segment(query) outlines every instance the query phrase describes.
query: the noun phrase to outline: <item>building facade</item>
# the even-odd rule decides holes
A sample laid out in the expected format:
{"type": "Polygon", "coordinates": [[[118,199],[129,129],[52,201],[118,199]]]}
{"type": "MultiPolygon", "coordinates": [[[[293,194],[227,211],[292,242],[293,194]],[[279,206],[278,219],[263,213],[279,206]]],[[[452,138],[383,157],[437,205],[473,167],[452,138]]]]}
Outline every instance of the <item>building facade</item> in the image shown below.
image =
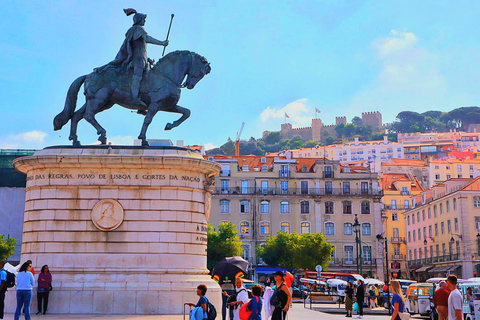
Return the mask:
{"type": "Polygon", "coordinates": [[[335,248],[329,270],[356,273],[357,269],[366,275],[383,277],[383,244],[377,241],[376,235],[383,232],[380,208],[381,191],[376,174],[363,170],[355,171],[341,166],[339,162],[325,159],[290,159],[282,157],[240,156],[207,156],[210,160],[218,162],[223,168],[216,182],[216,189],[213,197],[210,223],[216,228],[220,223],[230,221],[236,225],[243,244],[245,258],[249,260],[254,268],[264,264],[256,255],[256,247],[260,246],[272,235],[276,235],[279,231],[303,233],[323,233],[335,248]],[[360,227],[359,239],[356,238],[353,226],[356,216],[360,227]],[[360,242],[362,257],[358,261],[356,246],[360,242]]]}
{"type": "Polygon", "coordinates": [[[420,281],[433,277],[444,277],[450,274],[455,274],[461,278],[467,278],[474,277],[474,271],[478,274],[480,266],[480,178],[456,178],[437,185],[419,195],[412,197],[413,208],[404,212],[404,216],[406,220],[407,258],[409,268],[412,273],[412,277],[420,281]]]}

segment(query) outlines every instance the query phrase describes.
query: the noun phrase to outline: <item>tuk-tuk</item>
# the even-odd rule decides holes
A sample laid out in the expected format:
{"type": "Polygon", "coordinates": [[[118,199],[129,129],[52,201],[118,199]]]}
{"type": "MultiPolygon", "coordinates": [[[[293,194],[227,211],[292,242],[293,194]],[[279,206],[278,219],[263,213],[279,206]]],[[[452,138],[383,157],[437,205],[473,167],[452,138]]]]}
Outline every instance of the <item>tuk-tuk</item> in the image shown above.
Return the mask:
{"type": "Polygon", "coordinates": [[[465,320],[471,320],[480,319],[480,282],[474,281],[470,282],[466,282],[458,284],[457,286],[459,290],[462,294],[463,300],[463,312],[465,320]],[[472,293],[475,300],[472,303],[468,301],[467,292],[467,288],[472,288],[472,293]]]}
{"type": "Polygon", "coordinates": [[[343,303],[345,296],[345,290],[347,286],[348,283],[346,281],[339,279],[329,279],[326,281],[329,289],[329,293],[333,295],[338,295],[339,297],[339,301],[343,303]]]}
{"type": "Polygon", "coordinates": [[[424,316],[429,316],[431,311],[431,306],[430,302],[433,296],[434,290],[434,285],[431,283],[414,283],[409,285],[406,296],[405,305],[405,311],[413,315],[414,314],[418,314],[424,316]]]}

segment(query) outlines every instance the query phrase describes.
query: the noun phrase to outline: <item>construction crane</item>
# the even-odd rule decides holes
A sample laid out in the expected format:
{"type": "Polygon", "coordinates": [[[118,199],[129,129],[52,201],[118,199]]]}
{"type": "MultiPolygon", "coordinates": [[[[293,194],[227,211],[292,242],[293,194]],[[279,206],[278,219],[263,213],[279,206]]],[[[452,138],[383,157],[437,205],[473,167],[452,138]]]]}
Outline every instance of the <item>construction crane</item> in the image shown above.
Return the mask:
{"type": "Polygon", "coordinates": [[[245,124],[243,121],[239,132],[237,132],[235,144],[234,143],[235,149],[235,156],[239,156],[240,152],[240,138],[245,124]]]}

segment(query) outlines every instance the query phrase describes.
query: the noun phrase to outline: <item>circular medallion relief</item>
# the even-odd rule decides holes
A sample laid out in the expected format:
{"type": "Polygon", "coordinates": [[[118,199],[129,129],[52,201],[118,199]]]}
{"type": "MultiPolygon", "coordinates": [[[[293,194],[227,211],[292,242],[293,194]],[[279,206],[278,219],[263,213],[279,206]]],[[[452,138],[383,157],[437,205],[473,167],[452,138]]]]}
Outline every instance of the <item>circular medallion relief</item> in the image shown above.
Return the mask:
{"type": "Polygon", "coordinates": [[[92,210],[91,217],[93,224],[99,229],[105,231],[110,231],[114,230],[119,227],[122,223],[124,218],[124,209],[118,201],[111,199],[103,199],[96,204],[92,210]]]}

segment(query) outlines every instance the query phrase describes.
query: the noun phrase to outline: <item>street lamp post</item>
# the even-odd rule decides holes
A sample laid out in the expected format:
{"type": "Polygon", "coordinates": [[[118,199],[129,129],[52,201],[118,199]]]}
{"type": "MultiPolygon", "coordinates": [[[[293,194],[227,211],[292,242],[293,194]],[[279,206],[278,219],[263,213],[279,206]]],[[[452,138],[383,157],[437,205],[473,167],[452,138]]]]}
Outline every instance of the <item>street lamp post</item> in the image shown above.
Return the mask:
{"type": "Polygon", "coordinates": [[[361,240],[361,234],[360,225],[358,221],[357,214],[355,214],[355,217],[353,227],[354,228],[357,253],[357,272],[361,275],[363,275],[362,261],[361,240]]]}
{"type": "Polygon", "coordinates": [[[387,298],[388,314],[391,315],[391,309],[389,291],[389,278],[388,259],[388,238],[386,235],[385,237],[380,234],[377,234],[377,240],[381,242],[384,242],[385,248],[385,272],[386,270],[385,279],[385,283],[387,283],[387,289],[386,294],[387,298]]]}

